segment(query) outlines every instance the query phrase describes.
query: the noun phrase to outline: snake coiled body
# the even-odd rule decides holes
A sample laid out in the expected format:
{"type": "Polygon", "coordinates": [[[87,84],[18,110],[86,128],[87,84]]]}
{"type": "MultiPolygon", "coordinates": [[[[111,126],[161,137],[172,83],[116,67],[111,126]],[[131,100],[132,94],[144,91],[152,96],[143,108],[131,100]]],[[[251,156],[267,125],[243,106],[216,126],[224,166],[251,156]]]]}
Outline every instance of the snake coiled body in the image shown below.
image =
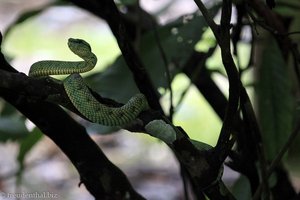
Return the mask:
{"type": "Polygon", "coordinates": [[[70,38],[68,41],[68,45],[72,52],[81,57],[84,61],[75,62],[65,61],[57,61],[47,60],[34,63],[31,67],[29,72],[29,76],[33,76],[35,77],[51,75],[70,74],[63,82],[64,88],[70,100],[76,109],[84,116],[91,121],[100,124],[110,126],[121,126],[126,124],[137,118],[138,115],[143,111],[149,108],[147,100],[143,94],[138,94],[132,97],[126,104],[121,107],[110,107],[97,101],[88,88],[83,79],[79,74],[93,69],[97,62],[97,57],[91,52],[91,48],[89,44],[83,40],[70,38]]]}

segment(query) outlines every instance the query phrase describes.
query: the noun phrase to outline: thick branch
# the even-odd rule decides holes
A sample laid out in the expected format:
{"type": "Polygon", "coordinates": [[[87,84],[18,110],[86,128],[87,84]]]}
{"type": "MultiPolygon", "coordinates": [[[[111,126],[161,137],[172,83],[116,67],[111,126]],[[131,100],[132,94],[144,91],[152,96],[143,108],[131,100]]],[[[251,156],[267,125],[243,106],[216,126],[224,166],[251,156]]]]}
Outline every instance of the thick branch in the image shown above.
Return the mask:
{"type": "MultiPolygon", "coordinates": [[[[107,159],[100,150],[86,134],[85,129],[73,120],[59,107],[51,103],[45,102],[45,92],[60,92],[60,97],[64,97],[64,91],[60,89],[61,85],[51,79],[47,78],[36,79],[28,77],[20,73],[7,72],[1,69],[0,78],[0,95],[13,105],[27,117],[32,121],[48,136],[55,142],[70,159],[78,170],[80,174],[82,181],[93,195],[98,196],[107,195],[104,187],[100,192],[94,187],[100,187],[99,185],[104,184],[102,179],[100,179],[104,172],[113,180],[118,180],[119,183],[112,182],[113,191],[117,191],[124,192],[128,190],[131,195],[135,195],[140,198],[133,190],[127,180],[117,167],[113,166],[107,159]],[[49,88],[44,91],[35,89],[35,87],[40,88],[49,88]],[[50,88],[58,86],[55,90],[50,88]]],[[[184,131],[178,127],[174,127],[176,131],[176,141],[172,143],[168,144],[175,154],[180,162],[193,178],[194,185],[196,186],[195,190],[199,195],[203,187],[205,187],[215,180],[218,175],[219,167],[215,162],[211,153],[199,152],[190,141],[184,131]],[[204,163],[208,163],[209,167],[203,168],[200,166],[204,163]]],[[[128,130],[135,130],[144,131],[143,125],[155,119],[162,119],[173,126],[169,120],[158,112],[154,112],[150,110],[143,113],[139,116],[143,123],[139,123],[132,126],[124,127],[128,130]]]]}
{"type": "Polygon", "coordinates": [[[41,131],[55,142],[70,160],[79,172],[81,181],[92,195],[97,199],[115,199],[124,198],[129,195],[134,199],[143,199],[140,195],[136,193],[124,174],[114,165],[109,161],[100,149],[88,135],[83,127],[77,123],[59,107],[53,104],[44,102],[34,103],[29,102],[24,98],[20,98],[20,96],[12,95],[8,91],[1,89],[0,91],[1,95],[6,101],[10,103],[39,127],[41,131]]]}
{"type": "MultiPolygon", "coordinates": [[[[12,72],[1,71],[1,79],[0,96],[15,107],[29,119],[39,127],[42,132],[53,140],[73,163],[80,175],[81,181],[92,195],[97,199],[124,199],[129,196],[133,199],[145,199],[135,192],[125,175],[114,165],[108,160],[101,150],[88,135],[83,127],[77,123],[58,106],[51,103],[40,101],[32,101],[32,99],[26,97],[24,94],[30,91],[36,91],[28,85],[31,81],[34,81],[22,74],[14,74],[15,70],[6,62],[2,53],[0,55],[0,67],[12,72]],[[20,89],[21,87],[25,90],[23,94],[12,90],[8,87],[11,86],[15,89],[20,89]],[[15,79],[15,84],[11,79],[17,77],[21,79],[15,79]],[[23,85],[27,84],[28,88],[23,85]]],[[[43,83],[40,87],[36,84],[32,84],[32,86],[47,88],[43,83]]],[[[32,96],[39,95],[38,93],[34,93],[32,96]]]]}
{"type": "MultiPolygon", "coordinates": [[[[43,77],[37,78],[29,77],[22,73],[16,73],[9,72],[5,70],[0,69],[0,88],[7,89],[12,93],[16,94],[21,95],[29,100],[33,102],[42,101],[47,101],[52,103],[59,104],[86,119],[81,113],[77,111],[77,110],[69,99],[64,89],[63,84],[59,81],[50,77],[43,77]]],[[[98,101],[109,106],[118,107],[124,105],[110,99],[104,98],[90,89],[92,93],[98,101]]]]}

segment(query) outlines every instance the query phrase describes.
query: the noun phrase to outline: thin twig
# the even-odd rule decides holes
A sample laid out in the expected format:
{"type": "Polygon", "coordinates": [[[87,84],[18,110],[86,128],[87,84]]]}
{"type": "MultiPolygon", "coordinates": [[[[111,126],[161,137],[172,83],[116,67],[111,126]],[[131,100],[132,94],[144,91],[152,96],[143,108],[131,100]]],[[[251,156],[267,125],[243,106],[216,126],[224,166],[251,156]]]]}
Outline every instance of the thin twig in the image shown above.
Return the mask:
{"type": "Polygon", "coordinates": [[[206,21],[209,27],[210,27],[216,38],[218,40],[220,39],[218,31],[218,26],[214,21],[212,17],[209,13],[205,6],[204,5],[201,0],[194,0],[194,1],[198,7],[206,21]]]}
{"type": "Polygon", "coordinates": [[[161,56],[164,64],[166,76],[167,82],[167,86],[170,92],[170,99],[169,116],[171,123],[173,119],[174,110],[173,101],[173,92],[171,84],[171,76],[169,68],[169,63],[165,52],[161,43],[161,42],[156,25],[152,20],[152,25],[154,32],[155,39],[161,56]]]}
{"type": "Polygon", "coordinates": [[[230,137],[235,131],[235,122],[238,112],[238,108],[240,93],[240,80],[239,75],[231,54],[230,45],[230,39],[231,39],[230,35],[231,23],[230,25],[231,16],[232,2],[229,0],[224,0],[223,3],[222,8],[220,36],[221,40],[217,42],[220,44],[221,51],[222,61],[228,77],[229,85],[229,96],[228,103],[224,120],[220,135],[217,144],[217,148],[220,153],[220,161],[224,161],[228,154],[228,151],[232,148],[231,144],[234,144],[230,141],[230,137]]]}
{"type": "Polygon", "coordinates": [[[252,105],[249,97],[244,87],[242,87],[241,92],[241,105],[243,112],[243,113],[245,119],[249,125],[251,130],[249,130],[255,140],[255,148],[259,163],[260,163],[259,168],[262,178],[263,189],[265,190],[267,195],[268,195],[268,179],[266,175],[267,173],[267,164],[263,147],[261,139],[261,135],[262,135],[258,125],[252,105]]]}
{"type": "MultiPolygon", "coordinates": [[[[250,18],[251,18],[255,25],[255,23],[256,23],[260,25],[261,27],[275,35],[281,36],[285,36],[286,37],[291,35],[300,34],[300,31],[294,31],[285,33],[281,33],[274,29],[270,26],[266,24],[263,20],[257,19],[258,18],[254,16],[249,9],[248,7],[247,11],[248,11],[247,13],[250,18]]],[[[256,32],[258,32],[256,28],[255,27],[256,32]]]]}
{"type": "MultiPolygon", "coordinates": [[[[284,155],[291,146],[295,140],[298,135],[300,131],[300,121],[298,121],[297,125],[293,132],[292,132],[284,146],[282,147],[276,157],[272,162],[266,173],[266,178],[269,179],[269,178],[273,172],[276,167],[277,167],[281,160],[284,155]]],[[[264,185],[260,184],[253,197],[253,200],[257,200],[260,198],[263,187],[263,186],[264,185]]]]}
{"type": "Polygon", "coordinates": [[[216,151],[220,164],[224,161],[232,147],[233,142],[230,139],[231,134],[234,133],[234,122],[237,116],[239,99],[240,91],[240,81],[237,69],[233,60],[230,49],[230,33],[231,23],[230,25],[232,4],[231,0],[224,0],[222,6],[221,24],[221,28],[218,27],[209,14],[208,11],[204,5],[201,0],[194,0],[197,5],[202,13],[206,21],[210,27],[221,49],[222,61],[228,77],[229,85],[229,98],[224,119],[223,124],[218,141],[216,147],[216,151]]]}
{"type": "Polygon", "coordinates": [[[281,34],[283,35],[290,36],[288,35],[300,34],[300,31],[292,31],[294,32],[289,32],[285,34],[281,34]]]}
{"type": "Polygon", "coordinates": [[[193,84],[193,83],[194,82],[190,81],[188,86],[184,89],[180,96],[180,97],[174,109],[175,112],[179,110],[183,102],[184,98],[185,98],[187,93],[193,84]]]}

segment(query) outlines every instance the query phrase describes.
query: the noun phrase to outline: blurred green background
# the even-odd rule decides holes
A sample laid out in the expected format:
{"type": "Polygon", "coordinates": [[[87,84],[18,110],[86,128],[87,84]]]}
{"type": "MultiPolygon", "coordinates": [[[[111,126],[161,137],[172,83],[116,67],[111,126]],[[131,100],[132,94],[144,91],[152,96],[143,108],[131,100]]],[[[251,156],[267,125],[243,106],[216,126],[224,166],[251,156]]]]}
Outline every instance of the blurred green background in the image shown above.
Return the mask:
{"type": "MultiPolygon", "coordinates": [[[[47,5],[55,1],[47,0],[0,0],[0,32],[5,33],[2,51],[13,66],[19,71],[27,74],[32,63],[42,60],[76,60],[80,59],[67,48],[67,38],[80,38],[89,42],[98,59],[97,67],[90,72],[84,74],[90,86],[102,95],[124,102],[137,90],[127,78],[127,72],[116,74],[118,66],[122,65],[122,61],[119,57],[120,51],[114,37],[105,22],[94,16],[72,5],[52,6],[46,9],[47,5]],[[38,14],[19,23],[14,25],[12,29],[8,29],[21,14],[32,10],[43,11],[38,14]],[[111,84],[111,76],[120,81],[111,84]],[[110,67],[110,72],[104,71],[110,67]]],[[[37,192],[49,191],[60,196],[60,199],[93,199],[83,187],[77,188],[79,180],[78,174],[68,160],[50,140],[42,135],[32,124],[3,101],[1,101],[1,110],[0,127],[1,139],[0,150],[2,154],[0,158],[0,191],[11,192],[37,192]],[[15,184],[22,180],[21,184],[15,184]],[[30,132],[32,136],[28,138],[30,132]]],[[[114,129],[93,124],[74,116],[80,123],[86,126],[93,139],[98,143],[111,161],[124,170],[138,191],[149,199],[182,199],[182,185],[179,174],[179,168],[173,155],[165,145],[157,140],[144,134],[131,133],[119,129],[116,134],[106,135],[114,129]]],[[[176,74],[172,83],[175,109],[174,124],[182,127],[192,138],[215,146],[221,126],[221,121],[204,98],[185,75],[173,73],[176,74]],[[188,91],[180,103],[181,95],[188,91]]],[[[174,37],[179,43],[186,44],[192,43],[197,51],[206,51],[215,44],[212,34],[209,30],[203,30],[204,34],[193,35],[185,30],[176,19],[184,15],[186,20],[199,24],[192,15],[197,9],[193,1],[177,0],[146,1],[140,1],[142,7],[157,18],[161,25],[166,25],[173,21],[178,24],[178,29],[173,29],[174,37]],[[195,40],[188,40],[189,37],[199,38],[195,40]]],[[[218,73],[213,73],[213,78],[223,92],[227,95],[228,86],[227,79],[223,76],[224,72],[218,48],[208,61],[209,69],[218,73]]],[[[250,53],[249,36],[249,30],[244,33],[245,41],[238,44],[239,66],[244,69],[248,63],[250,53]]],[[[170,92],[165,85],[164,80],[155,80],[160,86],[159,91],[162,96],[161,100],[164,110],[168,113],[170,102],[170,92]]],[[[248,70],[243,73],[242,79],[253,101],[254,87],[253,70],[248,70]]],[[[231,186],[237,178],[238,174],[226,168],[223,179],[231,186]]],[[[153,78],[159,71],[155,69],[163,62],[159,59],[149,63],[149,68],[155,67],[153,78]]],[[[151,43],[145,47],[141,47],[141,52],[151,52],[151,43]]],[[[182,54],[182,58],[186,59],[185,52],[179,52],[173,48],[172,55],[182,54]]],[[[293,180],[297,188],[300,188],[299,177],[294,176],[293,180]]],[[[164,41],[166,45],[170,42],[167,37],[164,41]]],[[[161,30],[161,35],[165,34],[167,30],[161,30]]],[[[150,38],[144,37],[145,42],[150,38]]],[[[145,56],[144,60],[150,59],[145,56]]]]}

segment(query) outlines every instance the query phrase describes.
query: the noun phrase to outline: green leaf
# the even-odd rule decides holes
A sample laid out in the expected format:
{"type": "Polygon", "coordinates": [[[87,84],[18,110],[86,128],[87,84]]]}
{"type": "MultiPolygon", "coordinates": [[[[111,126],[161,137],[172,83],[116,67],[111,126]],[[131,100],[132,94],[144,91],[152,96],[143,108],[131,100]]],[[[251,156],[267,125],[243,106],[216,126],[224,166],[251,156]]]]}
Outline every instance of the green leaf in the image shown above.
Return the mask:
{"type": "Polygon", "coordinates": [[[245,176],[241,175],[236,181],[233,186],[232,188],[232,192],[236,199],[241,200],[250,200],[252,199],[251,190],[250,184],[248,180],[245,176]]]}
{"type": "Polygon", "coordinates": [[[139,92],[133,80],[132,75],[128,69],[122,56],[119,56],[116,60],[113,65],[108,68],[102,73],[93,74],[86,79],[88,83],[87,84],[94,90],[104,97],[108,97],[113,99],[117,101],[125,103],[129,98],[139,92]]]}
{"type": "Polygon", "coordinates": [[[23,139],[19,141],[19,152],[17,158],[17,160],[19,164],[19,169],[17,175],[17,182],[20,183],[22,178],[22,176],[24,169],[24,161],[26,156],[30,151],[38,142],[42,138],[43,134],[41,132],[38,128],[34,128],[32,132],[29,134],[23,139]]]}
{"type": "Polygon", "coordinates": [[[3,101],[0,102],[1,108],[1,117],[6,116],[4,117],[9,116],[16,114],[18,112],[15,107],[3,100],[3,101]]]}
{"type": "MultiPolygon", "coordinates": [[[[207,25],[203,17],[196,13],[182,17],[175,21],[164,26],[157,27],[157,32],[162,47],[166,55],[168,63],[168,67],[172,77],[179,73],[181,69],[188,59],[193,51],[196,43],[200,40],[203,33],[207,27],[207,25]]],[[[113,64],[102,73],[95,74],[87,78],[89,85],[99,93],[105,97],[108,97],[124,103],[132,96],[139,92],[134,82],[132,75],[125,62],[122,56],[119,56],[113,64]]],[[[158,47],[154,31],[150,31],[149,33],[145,34],[141,37],[139,53],[145,67],[151,78],[153,83],[156,88],[162,87],[167,88],[165,65],[158,47]]],[[[216,14],[218,8],[217,6],[211,9],[212,16],[216,14]]]]}
{"type": "Polygon", "coordinates": [[[291,91],[291,78],[289,77],[288,70],[276,41],[271,37],[267,42],[263,51],[261,64],[258,69],[258,74],[257,93],[259,121],[261,126],[264,146],[268,159],[273,159],[287,140],[288,137],[292,130],[293,114],[293,99],[291,91]]]}
{"type": "Polygon", "coordinates": [[[124,5],[133,5],[137,3],[137,0],[120,0],[120,2],[124,5]]]}
{"type": "Polygon", "coordinates": [[[300,2],[300,1],[296,0],[280,0],[275,3],[277,4],[276,7],[274,9],[275,12],[286,17],[287,16],[296,18],[297,14],[299,14],[300,2]]]}
{"type": "Polygon", "coordinates": [[[11,117],[1,117],[0,120],[0,141],[3,142],[7,141],[8,140],[16,140],[22,138],[28,134],[28,131],[25,125],[24,120],[20,118],[15,116],[13,117],[9,116],[11,117]]]}
{"type": "Polygon", "coordinates": [[[120,128],[115,126],[106,126],[99,124],[94,123],[90,123],[86,125],[87,132],[90,134],[102,134],[100,135],[110,134],[119,130],[120,130],[120,128]]]}
{"type": "MultiPolygon", "coordinates": [[[[179,18],[179,19],[164,26],[157,27],[157,32],[162,47],[166,55],[168,62],[168,67],[171,73],[172,78],[179,72],[194,50],[195,45],[201,38],[203,33],[207,27],[205,20],[196,11],[196,13],[179,18]]],[[[115,60],[115,62],[102,73],[93,74],[87,77],[87,84],[102,96],[104,97],[111,98],[122,103],[126,103],[134,94],[139,93],[139,91],[133,79],[133,77],[124,60],[122,55],[115,60]]],[[[151,78],[154,85],[157,89],[161,87],[167,88],[166,73],[164,63],[157,44],[154,31],[151,31],[141,36],[139,53],[145,67],[151,78]]],[[[90,129],[93,132],[104,133],[108,133],[111,131],[115,131],[115,128],[109,130],[109,128],[97,125],[90,129]]],[[[210,10],[212,17],[216,14],[220,6],[215,6],[210,10]]]]}
{"type": "Polygon", "coordinates": [[[17,159],[20,164],[20,166],[23,166],[23,163],[25,158],[27,154],[37,142],[41,139],[43,135],[39,129],[38,128],[34,128],[32,132],[28,134],[25,138],[19,141],[20,146],[19,148],[19,152],[17,158],[17,159]]]}

